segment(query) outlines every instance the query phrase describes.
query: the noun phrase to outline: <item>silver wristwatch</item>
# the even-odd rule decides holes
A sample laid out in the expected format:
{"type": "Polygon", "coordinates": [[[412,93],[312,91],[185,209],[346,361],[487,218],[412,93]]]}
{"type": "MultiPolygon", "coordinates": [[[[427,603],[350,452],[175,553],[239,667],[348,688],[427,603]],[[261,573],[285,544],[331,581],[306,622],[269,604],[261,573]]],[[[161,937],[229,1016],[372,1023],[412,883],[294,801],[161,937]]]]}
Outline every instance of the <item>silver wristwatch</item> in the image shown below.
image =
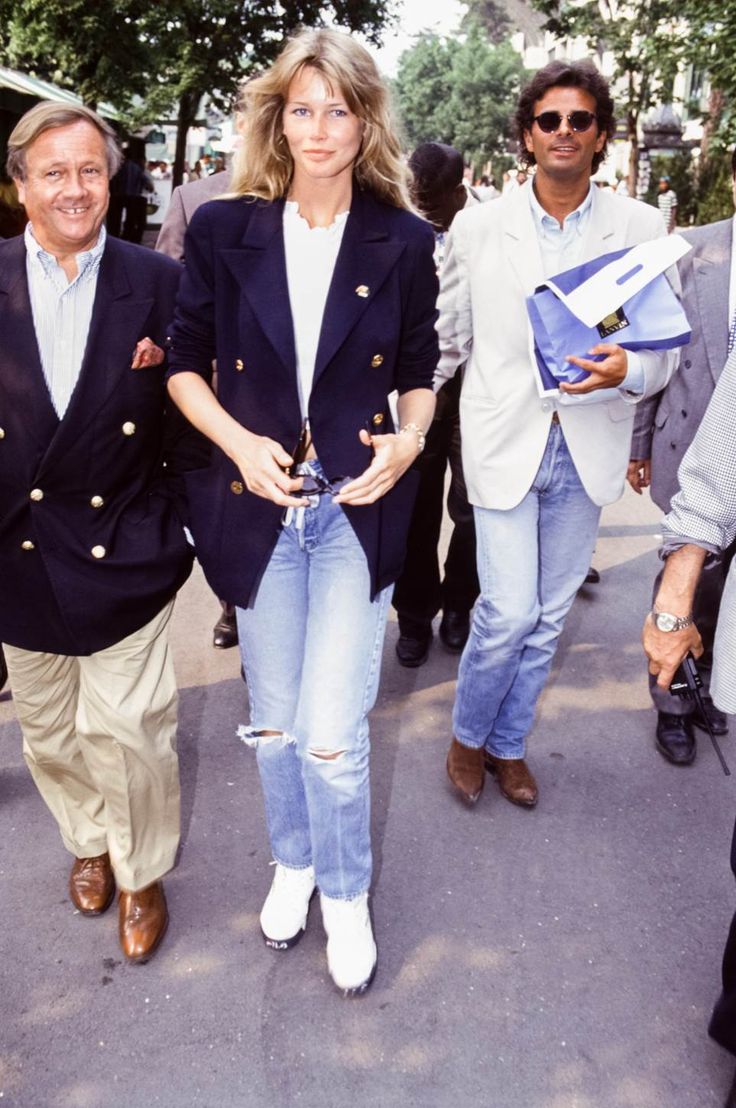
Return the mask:
{"type": "Polygon", "coordinates": [[[657,628],[663,632],[674,632],[679,631],[693,625],[693,619],[692,615],[683,617],[677,616],[667,612],[658,612],[654,607],[652,610],[652,618],[657,628]]]}

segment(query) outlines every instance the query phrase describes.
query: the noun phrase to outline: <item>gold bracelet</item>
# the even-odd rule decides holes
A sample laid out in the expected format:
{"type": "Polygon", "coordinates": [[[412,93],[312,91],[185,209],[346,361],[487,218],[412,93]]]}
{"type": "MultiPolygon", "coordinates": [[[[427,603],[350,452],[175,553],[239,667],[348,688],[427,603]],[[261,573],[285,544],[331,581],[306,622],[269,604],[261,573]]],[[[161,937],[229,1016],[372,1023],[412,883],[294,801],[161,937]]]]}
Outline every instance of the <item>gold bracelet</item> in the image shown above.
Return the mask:
{"type": "Polygon", "coordinates": [[[400,428],[400,435],[410,430],[416,434],[418,442],[418,452],[420,453],[424,450],[426,443],[426,437],[425,433],[420,426],[412,422],[406,424],[400,428]]]}

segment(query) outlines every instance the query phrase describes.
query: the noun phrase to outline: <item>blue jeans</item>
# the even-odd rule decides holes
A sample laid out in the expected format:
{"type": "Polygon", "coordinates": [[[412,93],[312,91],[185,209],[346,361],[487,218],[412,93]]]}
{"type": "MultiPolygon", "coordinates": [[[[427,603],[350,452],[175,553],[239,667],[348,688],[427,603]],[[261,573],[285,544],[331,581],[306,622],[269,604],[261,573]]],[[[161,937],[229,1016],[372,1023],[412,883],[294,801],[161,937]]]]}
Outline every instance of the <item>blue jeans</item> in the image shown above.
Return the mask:
{"type": "Polygon", "coordinates": [[[237,609],[240,647],[250,698],[250,724],[238,733],[256,750],[273,858],[286,867],[303,868],[313,864],[319,889],[329,897],[349,899],[368,890],[371,876],[368,714],[377,696],[383,639],[392,588],[386,588],[371,603],[369,573],[365,555],[342,509],[327,495],[311,498],[311,506],[295,513],[283,527],[260,584],[253,608],[237,609]]]}
{"type": "Polygon", "coordinates": [[[589,567],[597,535],[600,509],[584,491],[558,423],[552,423],[545,452],[532,486],[519,505],[509,510],[474,509],[481,594],[475,607],[470,635],[460,662],[453,725],[456,738],[467,747],[485,748],[502,759],[524,758],[526,736],[532,727],[537,699],[544,687],[564,620],[589,567]]]}

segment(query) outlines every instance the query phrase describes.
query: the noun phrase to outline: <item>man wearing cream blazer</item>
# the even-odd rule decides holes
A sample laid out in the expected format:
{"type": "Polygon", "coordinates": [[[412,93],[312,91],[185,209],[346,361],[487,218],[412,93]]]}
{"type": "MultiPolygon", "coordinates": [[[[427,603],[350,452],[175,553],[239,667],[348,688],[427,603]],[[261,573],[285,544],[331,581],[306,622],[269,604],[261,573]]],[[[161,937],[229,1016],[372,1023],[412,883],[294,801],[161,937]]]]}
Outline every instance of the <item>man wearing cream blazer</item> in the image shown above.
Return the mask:
{"type": "Polygon", "coordinates": [[[464,471],[475,516],[481,596],[475,609],[471,634],[461,659],[448,764],[449,778],[464,800],[473,804],[482,792],[485,768],[495,775],[504,796],[529,808],[537,802],[537,785],[524,760],[526,740],[566,614],[590,566],[602,506],[620,497],[625,480],[636,401],[662,388],[677,364],[677,353],[656,351],[627,352],[614,343],[601,342],[590,351],[604,359],[570,358],[591,375],[577,385],[563,385],[559,400],[539,397],[535,380],[525,300],[544,279],[591,259],[665,234],[661,217],[656,209],[593,187],[589,179],[602,160],[614,126],[612,101],[604,78],[588,63],[553,62],[539,71],[522,93],[516,117],[522,160],[536,169],[532,181],[497,202],[459,213],[450,234],[439,299],[440,383],[467,359],[460,404],[464,471]]]}

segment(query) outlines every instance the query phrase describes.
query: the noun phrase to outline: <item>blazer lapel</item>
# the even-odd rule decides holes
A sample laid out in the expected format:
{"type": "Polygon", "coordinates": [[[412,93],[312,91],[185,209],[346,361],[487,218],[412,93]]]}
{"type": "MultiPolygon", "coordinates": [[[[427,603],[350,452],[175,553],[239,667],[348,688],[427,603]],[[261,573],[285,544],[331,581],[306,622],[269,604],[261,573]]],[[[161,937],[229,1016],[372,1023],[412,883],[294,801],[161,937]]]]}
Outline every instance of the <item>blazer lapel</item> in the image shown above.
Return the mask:
{"type": "Polygon", "coordinates": [[[65,449],[76,441],[81,431],[85,430],[114,391],[120,379],[130,368],[136,343],[142,326],[154,302],[152,298],[143,298],[136,295],[133,281],[128,274],[122,250],[116,239],[108,238],[101,262],[88,338],[79,376],[67,409],[49,449],[50,454],[65,449]]]}
{"type": "Polygon", "coordinates": [[[296,356],[294,334],[290,308],[283,234],[283,214],[284,202],[280,200],[270,203],[255,201],[241,248],[222,250],[222,256],[252,308],[254,315],[283,364],[293,377],[296,367],[296,356]]]}
{"type": "Polygon", "coordinates": [[[598,188],[594,186],[591,201],[591,206],[582,254],[582,259],[593,259],[614,251],[625,245],[624,239],[625,223],[617,219],[615,206],[618,202],[614,194],[598,188]]]}
{"type": "Polygon", "coordinates": [[[545,279],[543,265],[536,228],[527,189],[533,188],[531,183],[517,189],[510,195],[504,219],[503,240],[507,263],[517,276],[526,296],[531,294],[545,279]]]}
{"type": "Polygon", "coordinates": [[[726,225],[717,229],[709,243],[702,249],[699,256],[693,260],[696,296],[703,334],[709,336],[705,345],[709,370],[714,382],[717,382],[727,357],[727,344],[730,321],[728,317],[729,299],[728,295],[731,254],[731,220],[726,225]]]}
{"type": "Polygon", "coordinates": [[[59,420],[53,405],[43,370],[34,325],[26,272],[26,250],[23,238],[19,237],[8,244],[3,253],[3,265],[0,269],[0,333],[2,340],[0,386],[7,396],[10,409],[26,413],[28,429],[36,438],[44,450],[59,425],[59,420]]]}
{"type": "Polygon", "coordinates": [[[314,377],[315,382],[331,361],[376,295],[397,263],[405,248],[404,242],[391,241],[379,206],[369,194],[363,192],[354,184],[352,201],[326,302],[316,359],[314,377]]]}

